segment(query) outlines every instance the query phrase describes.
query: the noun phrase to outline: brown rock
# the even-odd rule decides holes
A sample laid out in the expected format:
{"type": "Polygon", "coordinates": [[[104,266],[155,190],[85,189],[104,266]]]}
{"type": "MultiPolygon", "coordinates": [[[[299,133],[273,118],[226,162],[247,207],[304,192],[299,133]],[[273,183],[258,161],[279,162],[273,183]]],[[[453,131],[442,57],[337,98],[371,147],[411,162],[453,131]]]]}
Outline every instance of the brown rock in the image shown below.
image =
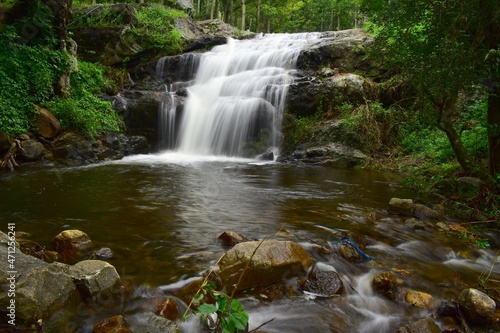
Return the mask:
{"type": "Polygon", "coordinates": [[[347,260],[354,263],[364,261],[364,260],[363,256],[350,245],[348,244],[341,244],[338,250],[340,255],[347,260]]]}
{"type": "Polygon", "coordinates": [[[29,139],[31,140],[26,140],[21,142],[20,147],[23,148],[19,150],[20,154],[19,154],[21,159],[28,162],[33,161],[35,161],[39,160],[42,156],[45,149],[43,145],[39,142],[34,140],[29,139]]]}
{"type": "Polygon", "coordinates": [[[59,134],[61,130],[61,126],[59,120],[48,110],[39,106],[34,106],[38,112],[37,119],[38,134],[47,139],[53,139],[59,134]]]}
{"type": "Polygon", "coordinates": [[[397,333],[441,333],[441,332],[440,328],[436,325],[432,319],[428,318],[425,318],[421,319],[416,322],[403,326],[398,329],[397,333]]]}
{"type": "Polygon", "coordinates": [[[56,250],[65,260],[71,261],[78,260],[84,253],[90,249],[91,243],[89,236],[85,233],[79,230],[64,230],[54,238],[53,243],[56,250]]]}
{"type": "Polygon", "coordinates": [[[302,290],[309,292],[317,296],[324,297],[330,297],[330,296],[342,294],[344,290],[344,286],[337,272],[330,266],[322,264],[316,264],[309,274],[307,278],[304,282],[301,287],[302,290]]]}
{"type": "Polygon", "coordinates": [[[160,299],[155,301],[154,303],[154,307],[155,313],[165,318],[173,321],[178,319],[179,317],[179,310],[177,305],[175,301],[170,298],[166,298],[164,299],[160,299]]]}
{"type": "Polygon", "coordinates": [[[428,294],[424,292],[416,291],[412,290],[408,290],[405,297],[406,302],[420,308],[424,308],[431,309],[433,306],[433,300],[432,295],[428,294]]]}
{"type": "Polygon", "coordinates": [[[380,294],[383,295],[392,300],[395,300],[396,296],[396,292],[397,282],[396,276],[391,272],[381,272],[376,275],[372,281],[372,286],[375,291],[380,294]]]}
{"type": "Polygon", "coordinates": [[[481,325],[486,325],[492,321],[495,313],[496,305],[495,301],[483,292],[473,288],[469,288],[462,291],[458,298],[459,303],[459,307],[462,312],[467,320],[468,321],[474,324],[481,325]]]}
{"type": "Polygon", "coordinates": [[[288,241],[265,241],[263,242],[253,241],[238,244],[228,251],[220,261],[220,276],[225,287],[228,293],[231,293],[236,286],[236,291],[240,291],[256,287],[280,283],[292,277],[303,276],[312,262],[307,252],[298,244],[288,241]],[[237,284],[242,274],[241,281],[237,284]]]}
{"type": "Polygon", "coordinates": [[[125,320],[120,314],[116,316],[110,317],[102,320],[95,324],[93,328],[93,333],[132,333],[129,328],[125,320]]]}
{"type": "Polygon", "coordinates": [[[249,241],[246,237],[238,233],[231,231],[226,231],[221,234],[218,238],[222,245],[227,246],[231,246],[231,247],[237,244],[244,242],[249,241]]]}

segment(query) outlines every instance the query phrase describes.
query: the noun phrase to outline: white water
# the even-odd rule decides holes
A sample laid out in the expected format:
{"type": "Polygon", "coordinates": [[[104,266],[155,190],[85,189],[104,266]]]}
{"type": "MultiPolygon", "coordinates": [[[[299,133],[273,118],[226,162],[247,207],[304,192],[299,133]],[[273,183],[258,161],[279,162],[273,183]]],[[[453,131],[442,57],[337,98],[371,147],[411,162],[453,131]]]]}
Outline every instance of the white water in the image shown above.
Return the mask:
{"type": "MultiPolygon", "coordinates": [[[[183,154],[251,157],[255,157],[259,148],[262,154],[262,147],[277,157],[279,152],[281,118],[285,105],[287,89],[292,80],[291,75],[300,52],[305,46],[319,38],[319,34],[269,34],[249,40],[237,40],[229,39],[227,44],[215,47],[201,57],[194,83],[187,88],[188,94],[181,122],[178,118],[179,114],[175,109],[174,101],[164,103],[163,135],[162,140],[166,149],[177,148],[178,152],[183,154]]],[[[172,89],[183,84],[171,84],[172,89]]]]}

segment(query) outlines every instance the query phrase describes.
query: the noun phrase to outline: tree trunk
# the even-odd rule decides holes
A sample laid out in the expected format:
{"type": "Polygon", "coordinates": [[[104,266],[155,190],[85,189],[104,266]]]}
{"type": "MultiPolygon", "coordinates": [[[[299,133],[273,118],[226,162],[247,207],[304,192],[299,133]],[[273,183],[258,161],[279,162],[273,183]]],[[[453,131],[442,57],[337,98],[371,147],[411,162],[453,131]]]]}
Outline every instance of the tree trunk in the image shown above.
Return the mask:
{"type": "Polygon", "coordinates": [[[459,134],[453,125],[453,120],[455,116],[456,98],[445,97],[438,103],[436,99],[432,99],[435,108],[437,112],[437,127],[446,134],[456,158],[462,169],[466,172],[471,172],[471,161],[461,139],[459,134]]]}
{"type": "Polygon", "coordinates": [[[198,0],[197,5],[197,15],[200,16],[201,16],[201,0],[198,0]]]}
{"type": "Polygon", "coordinates": [[[215,1],[216,0],[212,0],[211,3],[210,19],[212,20],[214,17],[215,1]]]}
{"type": "Polygon", "coordinates": [[[488,100],[488,111],[487,115],[488,123],[488,134],[489,156],[489,174],[493,177],[500,173],[500,86],[498,86],[500,80],[494,80],[493,84],[497,86],[493,86],[492,90],[489,95],[488,100]]]}
{"type": "Polygon", "coordinates": [[[242,15],[241,30],[245,31],[245,25],[246,11],[245,0],[241,0],[242,4],[242,9],[241,7],[242,15]]]}
{"type": "Polygon", "coordinates": [[[261,12],[261,0],[258,0],[257,10],[256,27],[256,32],[259,33],[260,31],[261,12]]]}

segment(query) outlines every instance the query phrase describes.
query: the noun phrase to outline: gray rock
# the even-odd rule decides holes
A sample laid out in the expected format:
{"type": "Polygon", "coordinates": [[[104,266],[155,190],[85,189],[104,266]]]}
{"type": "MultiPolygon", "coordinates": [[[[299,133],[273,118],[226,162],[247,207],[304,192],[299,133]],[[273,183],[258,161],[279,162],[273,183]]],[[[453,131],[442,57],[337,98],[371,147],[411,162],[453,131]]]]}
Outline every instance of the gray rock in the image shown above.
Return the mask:
{"type": "Polygon", "coordinates": [[[250,242],[244,242],[236,245],[226,253],[219,263],[220,270],[219,274],[226,289],[230,294],[235,287],[240,291],[256,287],[269,285],[282,282],[294,277],[303,276],[312,262],[307,252],[298,244],[288,241],[252,241],[250,242]],[[236,287],[242,273],[243,275],[240,282],[236,287]]]}
{"type": "Polygon", "coordinates": [[[342,294],[344,290],[344,286],[338,274],[333,267],[325,264],[316,264],[310,272],[301,287],[301,289],[307,292],[311,293],[315,296],[326,297],[330,297],[336,295],[342,294]]]}
{"type": "Polygon", "coordinates": [[[408,199],[392,198],[389,203],[389,212],[396,214],[400,214],[404,215],[413,216],[423,219],[437,219],[442,216],[442,212],[433,209],[421,204],[414,203],[412,199],[408,199]]]}
{"type": "Polygon", "coordinates": [[[120,277],[114,267],[105,261],[95,260],[84,260],[70,267],[68,273],[72,278],[82,297],[86,301],[92,300],[97,301],[97,299],[106,293],[116,294],[118,290],[114,289],[119,285],[120,277]]]}
{"type": "Polygon", "coordinates": [[[33,140],[29,139],[31,140],[26,140],[21,142],[20,157],[22,160],[30,162],[31,161],[35,161],[39,160],[42,156],[44,152],[45,148],[44,147],[40,142],[33,140]]]}
{"type": "Polygon", "coordinates": [[[332,143],[322,146],[309,147],[303,150],[298,150],[293,153],[292,158],[308,164],[318,164],[331,167],[340,168],[352,168],[366,163],[368,157],[363,153],[355,148],[349,147],[339,143],[332,143]]]}
{"type": "Polygon", "coordinates": [[[144,313],[139,313],[127,318],[128,319],[130,328],[132,332],[138,332],[161,333],[173,333],[177,331],[178,325],[176,321],[169,320],[151,312],[142,312],[144,313]]]}
{"type": "Polygon", "coordinates": [[[6,310],[13,298],[9,297],[10,282],[15,280],[15,295],[16,323],[21,324],[22,319],[29,320],[35,320],[48,318],[60,310],[71,304],[78,302],[79,298],[76,288],[71,278],[65,272],[69,266],[59,263],[54,263],[50,264],[16,250],[14,267],[10,267],[7,260],[8,256],[8,243],[6,243],[7,237],[4,233],[0,232],[0,250],[1,258],[6,259],[0,261],[0,288],[6,292],[0,293],[0,307],[6,310]]]}
{"type": "Polygon", "coordinates": [[[398,329],[397,333],[441,333],[441,330],[432,319],[428,318],[423,318],[413,323],[406,325],[403,326],[398,329]]]}
{"type": "Polygon", "coordinates": [[[483,292],[473,288],[469,288],[462,291],[460,295],[458,300],[460,309],[464,315],[467,320],[471,323],[479,325],[486,325],[491,322],[495,312],[496,305],[495,301],[483,292]]]}

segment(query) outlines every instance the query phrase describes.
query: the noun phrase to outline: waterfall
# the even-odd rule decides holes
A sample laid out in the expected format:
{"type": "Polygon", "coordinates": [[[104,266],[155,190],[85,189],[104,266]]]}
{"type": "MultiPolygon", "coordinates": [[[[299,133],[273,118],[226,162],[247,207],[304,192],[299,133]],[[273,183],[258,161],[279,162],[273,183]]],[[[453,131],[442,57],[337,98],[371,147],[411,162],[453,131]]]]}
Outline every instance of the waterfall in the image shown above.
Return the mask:
{"type": "MultiPolygon", "coordinates": [[[[175,89],[187,89],[187,97],[182,112],[182,119],[178,119],[179,113],[172,107],[175,103],[172,96],[170,102],[164,102],[162,125],[162,140],[174,140],[162,145],[168,149],[177,149],[180,153],[199,155],[216,155],[246,157],[253,157],[265,153],[272,153],[275,159],[279,154],[281,117],[284,109],[287,89],[293,78],[293,73],[299,53],[307,44],[318,39],[320,34],[310,33],[301,34],[276,34],[260,35],[253,39],[247,40],[228,39],[227,44],[214,47],[211,51],[203,54],[196,61],[196,66],[189,65],[197,70],[194,79],[185,74],[187,69],[178,67],[187,83],[182,84],[177,82],[171,85],[173,91],[167,94],[175,94],[175,89]]],[[[165,63],[159,63],[163,70],[165,63]]],[[[178,60],[179,66],[183,61],[178,60]]]]}

